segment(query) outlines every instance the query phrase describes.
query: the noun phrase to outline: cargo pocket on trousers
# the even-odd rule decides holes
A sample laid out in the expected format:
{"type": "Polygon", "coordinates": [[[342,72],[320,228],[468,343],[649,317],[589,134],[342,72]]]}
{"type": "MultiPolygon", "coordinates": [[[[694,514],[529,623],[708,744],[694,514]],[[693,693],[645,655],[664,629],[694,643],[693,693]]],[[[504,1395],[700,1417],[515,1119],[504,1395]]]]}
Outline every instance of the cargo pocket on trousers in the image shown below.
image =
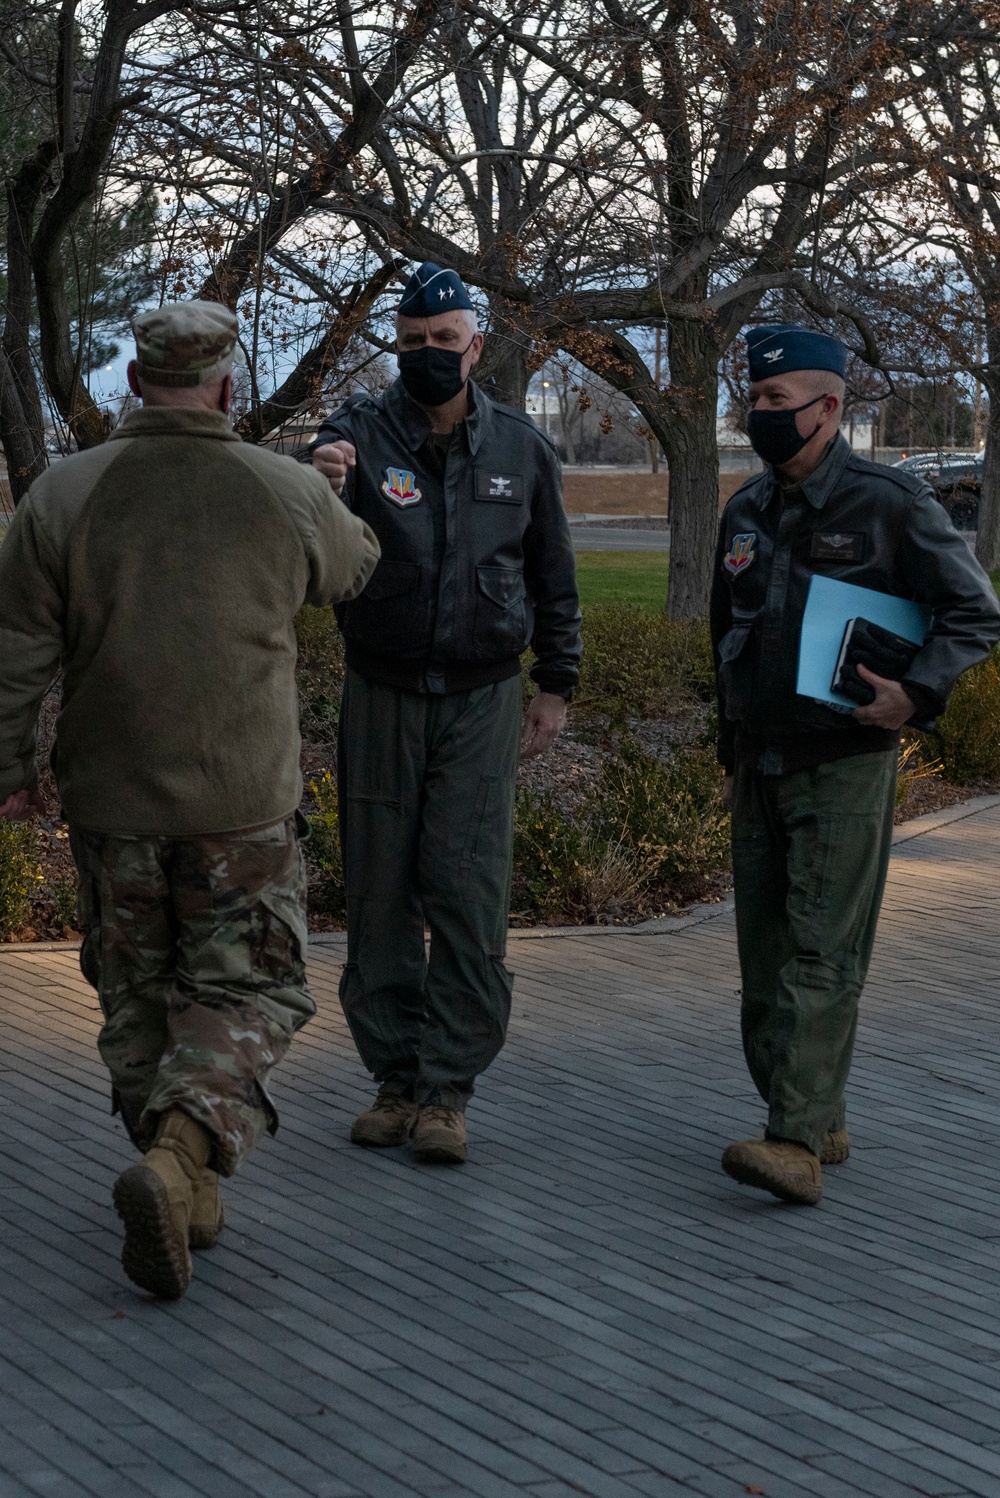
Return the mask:
{"type": "Polygon", "coordinates": [[[498,791],[498,778],[491,776],[482,776],[479,781],[474,809],[467,828],[461,861],[462,867],[470,867],[478,862],[482,853],[482,843],[484,827],[491,813],[495,808],[498,791]]]}
{"type": "Polygon", "coordinates": [[[305,961],[308,937],[305,911],[297,901],[268,891],[260,895],[260,920],[253,958],[255,976],[266,985],[279,988],[281,992],[272,994],[273,999],[289,1010],[289,1030],[295,1031],[315,1013],[315,1007],[305,990],[305,961]]]}
{"type": "Polygon", "coordinates": [[[821,930],[825,918],[829,916],[837,895],[837,873],[845,838],[850,836],[850,829],[840,817],[818,817],[808,833],[808,854],[802,886],[805,911],[808,919],[821,930]]]}

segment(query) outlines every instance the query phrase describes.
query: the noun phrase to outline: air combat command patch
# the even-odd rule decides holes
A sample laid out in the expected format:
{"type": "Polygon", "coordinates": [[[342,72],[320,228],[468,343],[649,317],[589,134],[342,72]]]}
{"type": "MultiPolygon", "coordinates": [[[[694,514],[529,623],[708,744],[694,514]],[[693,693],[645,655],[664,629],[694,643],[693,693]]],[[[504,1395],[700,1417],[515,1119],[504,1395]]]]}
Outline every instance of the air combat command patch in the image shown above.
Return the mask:
{"type": "Polygon", "coordinates": [[[386,471],[386,477],[381,486],[383,493],[401,507],[413,505],[422,498],[422,492],[416,485],[415,474],[411,471],[388,467],[386,471]]]}
{"type": "Polygon", "coordinates": [[[730,547],[723,559],[723,565],[731,575],[736,576],[743,572],[755,559],[757,534],[752,532],[738,534],[733,536],[730,547]]]}

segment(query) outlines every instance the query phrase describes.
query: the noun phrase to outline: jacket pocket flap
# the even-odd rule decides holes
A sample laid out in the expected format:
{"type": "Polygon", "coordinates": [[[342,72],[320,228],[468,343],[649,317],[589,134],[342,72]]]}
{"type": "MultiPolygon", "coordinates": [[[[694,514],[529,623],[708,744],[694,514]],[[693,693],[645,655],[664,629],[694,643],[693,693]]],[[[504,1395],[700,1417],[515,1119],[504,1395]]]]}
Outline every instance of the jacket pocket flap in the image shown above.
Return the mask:
{"type": "Polygon", "coordinates": [[[720,662],[727,663],[736,659],[744,649],[750,634],[750,625],[733,627],[722,639],[718,647],[720,662]]]}
{"type": "Polygon", "coordinates": [[[479,579],[479,588],[497,608],[511,608],[524,598],[524,574],[511,566],[477,566],[476,575],[479,579]]]}
{"type": "Polygon", "coordinates": [[[500,608],[508,609],[525,597],[525,589],[523,574],[518,570],[510,568],[493,566],[479,566],[477,570],[478,584],[482,593],[500,608]]]}
{"type": "Polygon", "coordinates": [[[368,600],[378,600],[395,596],[412,591],[417,587],[421,567],[416,563],[400,561],[383,560],[378,563],[372,576],[360,596],[368,600]]]}

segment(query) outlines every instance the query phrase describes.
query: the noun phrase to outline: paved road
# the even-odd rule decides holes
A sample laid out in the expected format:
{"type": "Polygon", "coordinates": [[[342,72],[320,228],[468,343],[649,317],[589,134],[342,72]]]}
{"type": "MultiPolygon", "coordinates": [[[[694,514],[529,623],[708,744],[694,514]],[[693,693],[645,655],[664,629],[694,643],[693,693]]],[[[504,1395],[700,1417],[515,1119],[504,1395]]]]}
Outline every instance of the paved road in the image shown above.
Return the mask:
{"type": "Polygon", "coordinates": [[[576,526],[571,523],[570,528],[574,549],[578,551],[613,551],[636,550],[660,552],[670,552],[670,528],[654,529],[642,528],[606,527],[591,523],[576,526]]]}
{"type": "Polygon", "coordinates": [[[665,935],[604,934],[512,942],[517,982],[510,1044],[472,1104],[473,1160],[461,1171],[417,1169],[402,1150],[374,1156],[344,1142],[349,1119],[368,1094],[336,1004],[337,949],[312,963],[319,1011],[274,1087],[284,1124],[227,1191],[228,1229],[183,1302],[165,1308],[136,1293],[121,1274],[109,1183],[131,1154],[108,1110],[106,1084],[93,1050],[98,1015],[69,951],[0,955],[2,1039],[0,1186],[0,1494],[183,1498],[471,1498],[631,1498],[688,1493],[772,1498],[1000,1494],[1000,1044],[997,1031],[1000,892],[995,870],[1000,808],[903,843],[895,854],[850,1098],[855,1157],[829,1177],[819,1209],[790,1209],[732,1183],[717,1168],[721,1147],[761,1125],[737,1044],[735,939],[728,914],[665,935]]]}

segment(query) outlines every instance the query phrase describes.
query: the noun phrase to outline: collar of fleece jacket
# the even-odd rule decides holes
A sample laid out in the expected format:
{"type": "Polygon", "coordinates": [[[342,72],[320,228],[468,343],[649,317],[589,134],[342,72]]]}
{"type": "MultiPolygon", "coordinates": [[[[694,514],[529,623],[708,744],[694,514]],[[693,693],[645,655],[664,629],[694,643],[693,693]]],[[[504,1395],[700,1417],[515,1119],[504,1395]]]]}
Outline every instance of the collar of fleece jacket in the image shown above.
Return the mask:
{"type": "Polygon", "coordinates": [[[236,442],[241,440],[233,430],[228,417],[223,412],[204,409],[150,406],[137,409],[129,413],[114,431],[109,434],[109,440],[138,437],[173,435],[188,437],[201,436],[236,442]]]}

